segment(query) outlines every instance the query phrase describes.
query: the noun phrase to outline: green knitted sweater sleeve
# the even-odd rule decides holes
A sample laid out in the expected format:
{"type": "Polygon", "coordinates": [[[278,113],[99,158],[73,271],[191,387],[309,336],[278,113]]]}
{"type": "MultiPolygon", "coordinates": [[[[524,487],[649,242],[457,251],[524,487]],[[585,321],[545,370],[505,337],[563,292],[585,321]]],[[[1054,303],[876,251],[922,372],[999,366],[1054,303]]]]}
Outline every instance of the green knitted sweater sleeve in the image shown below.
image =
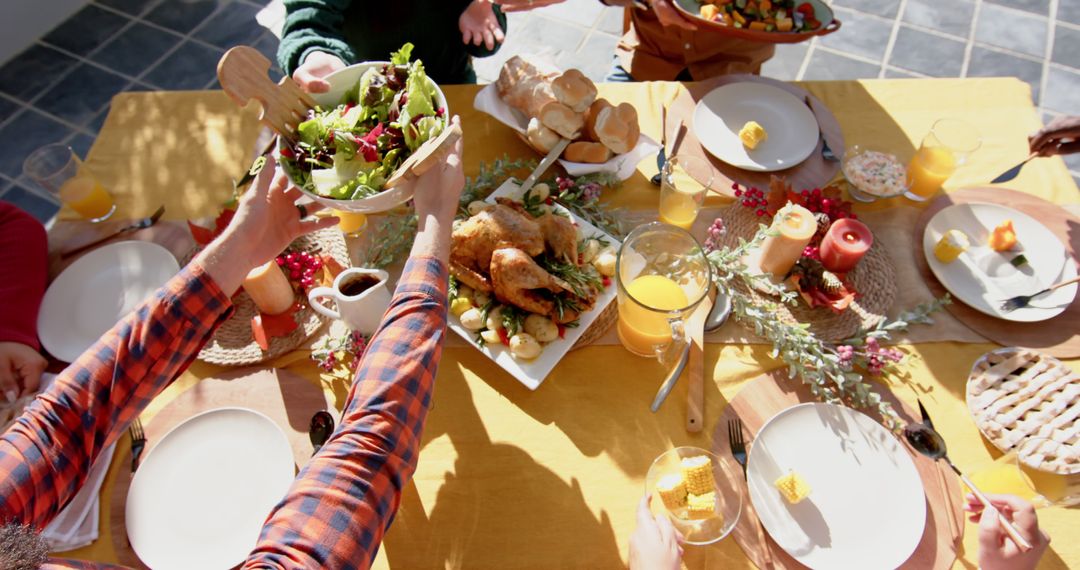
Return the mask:
{"type": "Polygon", "coordinates": [[[343,38],[344,13],[353,0],[284,0],[286,11],[283,33],[278,52],[278,58],[281,68],[290,76],[311,51],[324,51],[337,56],[347,64],[354,62],[355,54],[353,48],[343,38]]]}

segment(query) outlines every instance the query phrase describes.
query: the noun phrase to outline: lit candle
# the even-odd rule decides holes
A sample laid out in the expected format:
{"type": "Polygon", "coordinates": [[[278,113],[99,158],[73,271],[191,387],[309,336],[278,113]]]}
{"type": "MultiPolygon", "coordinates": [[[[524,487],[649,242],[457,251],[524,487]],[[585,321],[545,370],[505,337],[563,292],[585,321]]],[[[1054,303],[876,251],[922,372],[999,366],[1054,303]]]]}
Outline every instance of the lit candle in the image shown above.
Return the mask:
{"type": "Polygon", "coordinates": [[[873,234],[867,226],[856,220],[844,218],[838,220],[832,224],[822,240],[820,248],[820,259],[825,268],[835,273],[846,273],[854,269],[873,243],[873,234]]]}
{"type": "Polygon", "coordinates": [[[250,296],[261,313],[269,315],[274,315],[282,313],[291,307],[294,302],[294,292],[287,278],[274,259],[250,271],[243,282],[243,288],[250,296]]]}
{"type": "Polygon", "coordinates": [[[789,203],[775,214],[771,228],[777,235],[767,237],[761,245],[760,267],[763,272],[771,273],[776,278],[783,278],[800,257],[817,230],[817,221],[812,213],[802,206],[789,203]]]}

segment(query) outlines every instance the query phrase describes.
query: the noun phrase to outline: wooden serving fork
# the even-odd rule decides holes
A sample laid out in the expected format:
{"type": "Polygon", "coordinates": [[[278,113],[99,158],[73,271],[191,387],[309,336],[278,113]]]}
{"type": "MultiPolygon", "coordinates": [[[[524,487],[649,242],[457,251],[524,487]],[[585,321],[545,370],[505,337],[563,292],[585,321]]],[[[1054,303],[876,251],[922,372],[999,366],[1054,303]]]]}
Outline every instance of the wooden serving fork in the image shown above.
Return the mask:
{"type": "Polygon", "coordinates": [[[259,102],[261,109],[260,120],[289,142],[295,142],[296,127],[305,119],[308,110],[316,106],[316,102],[294,82],[291,77],[284,77],[276,84],[269,79],[270,61],[257,50],[248,46],[236,46],[227,51],[218,63],[217,72],[219,82],[226,94],[243,108],[253,99],[259,102]]]}

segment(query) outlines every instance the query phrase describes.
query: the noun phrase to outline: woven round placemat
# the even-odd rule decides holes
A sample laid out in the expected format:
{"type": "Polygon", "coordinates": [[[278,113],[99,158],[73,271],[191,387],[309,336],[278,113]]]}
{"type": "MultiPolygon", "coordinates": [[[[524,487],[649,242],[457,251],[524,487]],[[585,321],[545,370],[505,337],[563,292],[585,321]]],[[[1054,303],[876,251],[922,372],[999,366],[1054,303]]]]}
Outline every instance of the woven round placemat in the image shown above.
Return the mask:
{"type": "MultiPolygon", "coordinates": [[[[887,312],[894,302],[897,294],[893,264],[884,247],[879,242],[875,243],[852,272],[847,274],[846,279],[857,291],[856,297],[848,309],[837,315],[825,307],[809,308],[801,298],[797,299],[796,305],[781,305],[776,318],[789,323],[809,323],[811,331],[821,339],[828,341],[838,341],[852,336],[861,328],[873,327],[886,317],[887,312]]],[[[763,220],[737,202],[720,212],[727,230],[722,239],[722,246],[737,247],[739,238],[750,239],[754,236],[763,220]]],[[[734,283],[735,289],[758,305],[768,301],[777,302],[776,298],[749,288],[740,280],[734,283]]]]}
{"type": "MultiPolygon", "coordinates": [[[[310,308],[306,298],[298,293],[297,298],[301,305],[294,317],[300,325],[288,335],[270,339],[269,351],[263,351],[253,338],[251,327],[251,320],[258,310],[249,295],[242,290],[231,298],[236,311],[223,323],[198,355],[199,360],[216,365],[231,366],[252,365],[278,357],[299,347],[322,327],[327,319],[310,308]]],[[[351,265],[345,240],[340,230],[335,227],[325,229],[300,237],[291,244],[290,248],[302,251],[317,251],[330,255],[344,267],[351,265]]],[[[185,259],[185,263],[193,257],[198,250],[193,250],[185,259]]]]}
{"type": "Polygon", "coordinates": [[[604,336],[610,328],[617,320],[618,315],[617,306],[617,302],[613,300],[598,316],[594,321],[571,348],[573,350],[587,346],[604,336]]]}

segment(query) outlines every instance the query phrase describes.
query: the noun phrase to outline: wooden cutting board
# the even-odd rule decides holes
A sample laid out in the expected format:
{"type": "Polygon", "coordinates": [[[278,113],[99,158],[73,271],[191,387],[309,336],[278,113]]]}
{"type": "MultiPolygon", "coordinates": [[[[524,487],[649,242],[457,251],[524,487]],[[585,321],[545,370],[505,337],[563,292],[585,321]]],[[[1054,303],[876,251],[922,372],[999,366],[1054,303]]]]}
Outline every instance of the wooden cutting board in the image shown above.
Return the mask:
{"type": "Polygon", "coordinates": [[[698,101],[714,89],[727,84],[743,82],[761,83],[779,88],[793,95],[801,101],[808,95],[812,102],[811,108],[825,141],[838,157],[842,156],[845,146],[842,130],[836,118],[823,103],[805,90],[788,83],[765,77],[750,75],[728,75],[704,81],[686,84],[668,110],[667,124],[669,141],[675,141],[680,120],[685,130],[678,146],[669,155],[690,155],[704,160],[710,167],[707,172],[698,172],[688,169],[689,174],[703,184],[713,177],[712,190],[724,195],[733,197],[732,183],[737,181],[740,185],[767,189],[772,175],[784,176],[798,190],[822,187],[832,180],[840,170],[840,161],[826,161],[821,154],[823,143],[820,139],[808,158],[796,166],[776,172],[756,172],[741,169],[728,164],[714,157],[706,151],[695,134],[693,126],[693,116],[698,101]]]}
{"type": "MultiPolygon", "coordinates": [[[[963,499],[960,481],[948,468],[908,449],[924,485],[927,503],[927,517],[923,537],[915,551],[901,567],[905,569],[950,568],[955,560],[964,525],[962,507],[963,499]]],[[[726,472],[741,475],[742,470],[730,453],[727,430],[728,422],[735,419],[741,420],[749,445],[768,419],[783,410],[800,403],[817,401],[800,381],[787,379],[786,373],[764,374],[747,383],[724,410],[713,435],[713,452],[723,461],[726,472]]],[[[750,499],[746,481],[736,476],[730,486],[743,495],[743,509],[732,535],[749,558],[760,568],[777,568],[792,569],[805,568],[765,534],[750,499]],[[768,548],[772,561],[771,566],[765,563],[763,546],[768,548]]],[[[917,421],[917,412],[899,400],[889,390],[874,388],[884,399],[891,403],[905,422],[917,421]]]]}
{"type": "MultiPolygon", "coordinates": [[[[308,460],[314,452],[308,436],[309,420],[316,411],[327,409],[338,421],[339,415],[320,387],[300,376],[286,370],[261,368],[229,371],[216,377],[205,379],[178,396],[143,426],[147,437],[147,446],[142,455],[144,461],[153,451],[154,445],[173,428],[194,415],[212,409],[224,407],[244,407],[265,414],[283,430],[290,442],[298,471],[308,460]]],[[[114,479],[108,521],[114,549],[119,563],[134,568],[145,568],[132,549],[127,538],[125,515],[126,500],[131,481],[129,446],[117,446],[117,454],[122,470],[114,479]]]]}
{"type": "MultiPolygon", "coordinates": [[[[935,296],[942,296],[948,291],[933,274],[922,252],[923,233],[930,220],[944,208],[957,204],[980,202],[997,204],[1018,210],[1029,215],[1040,222],[1059,238],[1075,262],[1080,263],[1080,220],[1056,204],[1019,191],[996,188],[969,188],[951,191],[934,200],[921,214],[914,228],[914,243],[918,250],[914,256],[921,275],[935,296]]],[[[1005,346],[1018,346],[1038,350],[1059,358],[1080,358],[1080,294],[1062,314],[1046,321],[1031,323],[1019,323],[996,318],[980,312],[957,300],[945,307],[947,311],[975,332],[1005,346]]]]}

